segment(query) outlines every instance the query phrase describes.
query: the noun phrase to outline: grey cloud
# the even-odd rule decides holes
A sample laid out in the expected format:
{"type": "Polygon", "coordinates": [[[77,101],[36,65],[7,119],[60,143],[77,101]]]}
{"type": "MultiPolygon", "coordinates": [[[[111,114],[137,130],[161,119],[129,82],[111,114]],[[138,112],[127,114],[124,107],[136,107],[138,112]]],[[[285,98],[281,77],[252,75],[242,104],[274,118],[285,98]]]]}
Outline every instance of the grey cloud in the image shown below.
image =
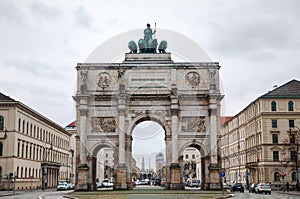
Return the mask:
{"type": "Polygon", "coordinates": [[[40,60],[28,59],[24,59],[19,58],[15,59],[4,59],[3,62],[5,63],[3,63],[5,67],[11,67],[16,69],[16,71],[19,71],[19,75],[30,74],[34,77],[34,76],[48,79],[59,79],[63,77],[62,73],[58,72],[60,70],[56,69],[59,67],[54,67],[44,62],[38,61],[40,60]]]}
{"type": "Polygon", "coordinates": [[[247,21],[239,21],[226,26],[219,25],[213,36],[214,40],[212,42],[213,47],[213,51],[218,52],[223,55],[225,54],[235,56],[249,53],[264,49],[281,50],[287,47],[291,40],[289,32],[287,28],[281,27],[286,24],[279,25],[275,23],[271,23],[266,21],[261,18],[257,18],[247,21]]]}
{"type": "Polygon", "coordinates": [[[43,1],[44,3],[42,3],[38,1],[34,1],[31,5],[31,7],[32,13],[33,13],[45,18],[49,18],[53,17],[60,16],[62,15],[62,11],[59,9],[58,8],[49,6],[45,4],[47,1],[43,1]]]}
{"type": "Polygon", "coordinates": [[[19,9],[15,5],[12,1],[6,0],[1,0],[0,3],[0,20],[13,22],[19,24],[24,24],[25,22],[23,21],[24,13],[19,9]]]}
{"type": "Polygon", "coordinates": [[[90,28],[91,26],[92,17],[87,13],[85,7],[81,6],[79,6],[76,11],[75,14],[75,19],[77,24],[86,28],[90,28]]]}

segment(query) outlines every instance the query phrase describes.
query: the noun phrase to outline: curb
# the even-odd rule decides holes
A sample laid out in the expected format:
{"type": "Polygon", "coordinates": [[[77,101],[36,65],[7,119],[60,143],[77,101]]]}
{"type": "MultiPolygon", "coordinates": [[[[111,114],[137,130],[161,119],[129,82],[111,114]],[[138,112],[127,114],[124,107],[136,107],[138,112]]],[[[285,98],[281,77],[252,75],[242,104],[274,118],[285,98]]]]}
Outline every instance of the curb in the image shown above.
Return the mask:
{"type": "Polygon", "coordinates": [[[231,194],[229,195],[216,198],[214,199],[224,199],[229,198],[234,196],[234,194],[231,194]]]}

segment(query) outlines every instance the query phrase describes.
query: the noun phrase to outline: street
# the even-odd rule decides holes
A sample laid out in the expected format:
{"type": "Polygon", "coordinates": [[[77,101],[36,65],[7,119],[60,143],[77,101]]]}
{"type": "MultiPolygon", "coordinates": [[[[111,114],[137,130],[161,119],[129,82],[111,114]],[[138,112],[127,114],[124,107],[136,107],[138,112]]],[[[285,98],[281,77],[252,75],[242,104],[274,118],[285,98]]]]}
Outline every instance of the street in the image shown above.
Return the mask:
{"type": "Polygon", "coordinates": [[[17,191],[15,195],[4,195],[0,196],[1,199],[38,199],[62,199],[64,198],[63,195],[72,191],[57,191],[54,189],[52,190],[48,190],[44,192],[41,190],[37,190],[30,192],[31,191],[26,191],[20,192],[22,191],[17,191]]]}
{"type": "Polygon", "coordinates": [[[300,195],[293,195],[288,193],[284,193],[275,191],[273,191],[271,195],[269,194],[260,194],[250,193],[247,191],[243,193],[236,192],[232,193],[235,195],[231,198],[246,199],[263,199],[261,198],[268,199],[300,199],[300,195]]]}

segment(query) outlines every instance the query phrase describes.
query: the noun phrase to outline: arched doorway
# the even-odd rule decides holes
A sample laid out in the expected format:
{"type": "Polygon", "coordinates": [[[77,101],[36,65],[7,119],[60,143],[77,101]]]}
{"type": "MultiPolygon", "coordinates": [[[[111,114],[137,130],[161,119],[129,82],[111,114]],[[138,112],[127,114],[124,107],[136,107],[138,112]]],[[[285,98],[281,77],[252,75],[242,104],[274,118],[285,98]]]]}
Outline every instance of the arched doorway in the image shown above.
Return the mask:
{"type": "Polygon", "coordinates": [[[113,188],[114,180],[114,170],[116,163],[116,150],[114,146],[109,143],[99,143],[94,146],[92,157],[89,157],[90,161],[92,162],[90,172],[89,171],[91,180],[92,178],[92,183],[87,186],[91,186],[87,189],[93,190],[97,190],[99,188],[113,188]],[[107,183],[102,183],[105,182],[109,182],[109,184],[107,183]]]}
{"type": "Polygon", "coordinates": [[[132,153],[133,161],[132,170],[132,178],[134,181],[136,186],[141,186],[146,184],[151,185],[161,185],[158,180],[165,182],[165,178],[166,178],[164,170],[165,166],[165,131],[159,123],[152,121],[144,121],[140,120],[140,122],[134,128],[132,132],[132,153]],[[154,180],[157,179],[157,181],[154,180]]]}
{"type": "Polygon", "coordinates": [[[209,176],[207,171],[210,163],[210,158],[206,149],[203,148],[202,144],[193,140],[194,143],[189,143],[181,148],[180,153],[180,161],[179,161],[182,169],[184,181],[186,187],[194,187],[203,189],[207,189],[207,183],[209,180],[210,176],[209,176]],[[195,181],[198,181],[199,185],[194,185],[195,181]]]}

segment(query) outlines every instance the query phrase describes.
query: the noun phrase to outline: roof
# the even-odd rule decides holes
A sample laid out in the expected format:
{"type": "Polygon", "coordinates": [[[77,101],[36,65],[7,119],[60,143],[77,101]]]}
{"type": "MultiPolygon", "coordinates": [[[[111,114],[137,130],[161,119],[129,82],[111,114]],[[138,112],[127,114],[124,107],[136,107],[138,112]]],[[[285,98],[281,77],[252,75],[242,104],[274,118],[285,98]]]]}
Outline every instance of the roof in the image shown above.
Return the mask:
{"type": "Polygon", "coordinates": [[[8,96],[5,95],[0,92],[0,101],[11,102],[15,102],[15,100],[14,100],[8,96]]]}
{"type": "Polygon", "coordinates": [[[76,121],[74,121],[72,122],[65,127],[76,127],[76,121]]]}
{"type": "Polygon", "coordinates": [[[260,99],[264,99],[281,98],[300,98],[300,81],[294,79],[273,90],[259,97],[252,102],[248,104],[245,108],[234,116],[224,120],[226,121],[222,121],[223,119],[221,118],[221,122],[220,120],[221,125],[227,124],[230,121],[235,118],[241,113],[245,110],[250,106],[260,99]]]}
{"type": "Polygon", "coordinates": [[[285,84],[271,91],[270,91],[264,95],[263,95],[259,98],[300,98],[300,81],[295,80],[291,80],[285,84]]]}
{"type": "Polygon", "coordinates": [[[222,125],[228,121],[233,117],[231,116],[222,116],[224,117],[220,117],[220,121],[221,125],[222,125]]]}

